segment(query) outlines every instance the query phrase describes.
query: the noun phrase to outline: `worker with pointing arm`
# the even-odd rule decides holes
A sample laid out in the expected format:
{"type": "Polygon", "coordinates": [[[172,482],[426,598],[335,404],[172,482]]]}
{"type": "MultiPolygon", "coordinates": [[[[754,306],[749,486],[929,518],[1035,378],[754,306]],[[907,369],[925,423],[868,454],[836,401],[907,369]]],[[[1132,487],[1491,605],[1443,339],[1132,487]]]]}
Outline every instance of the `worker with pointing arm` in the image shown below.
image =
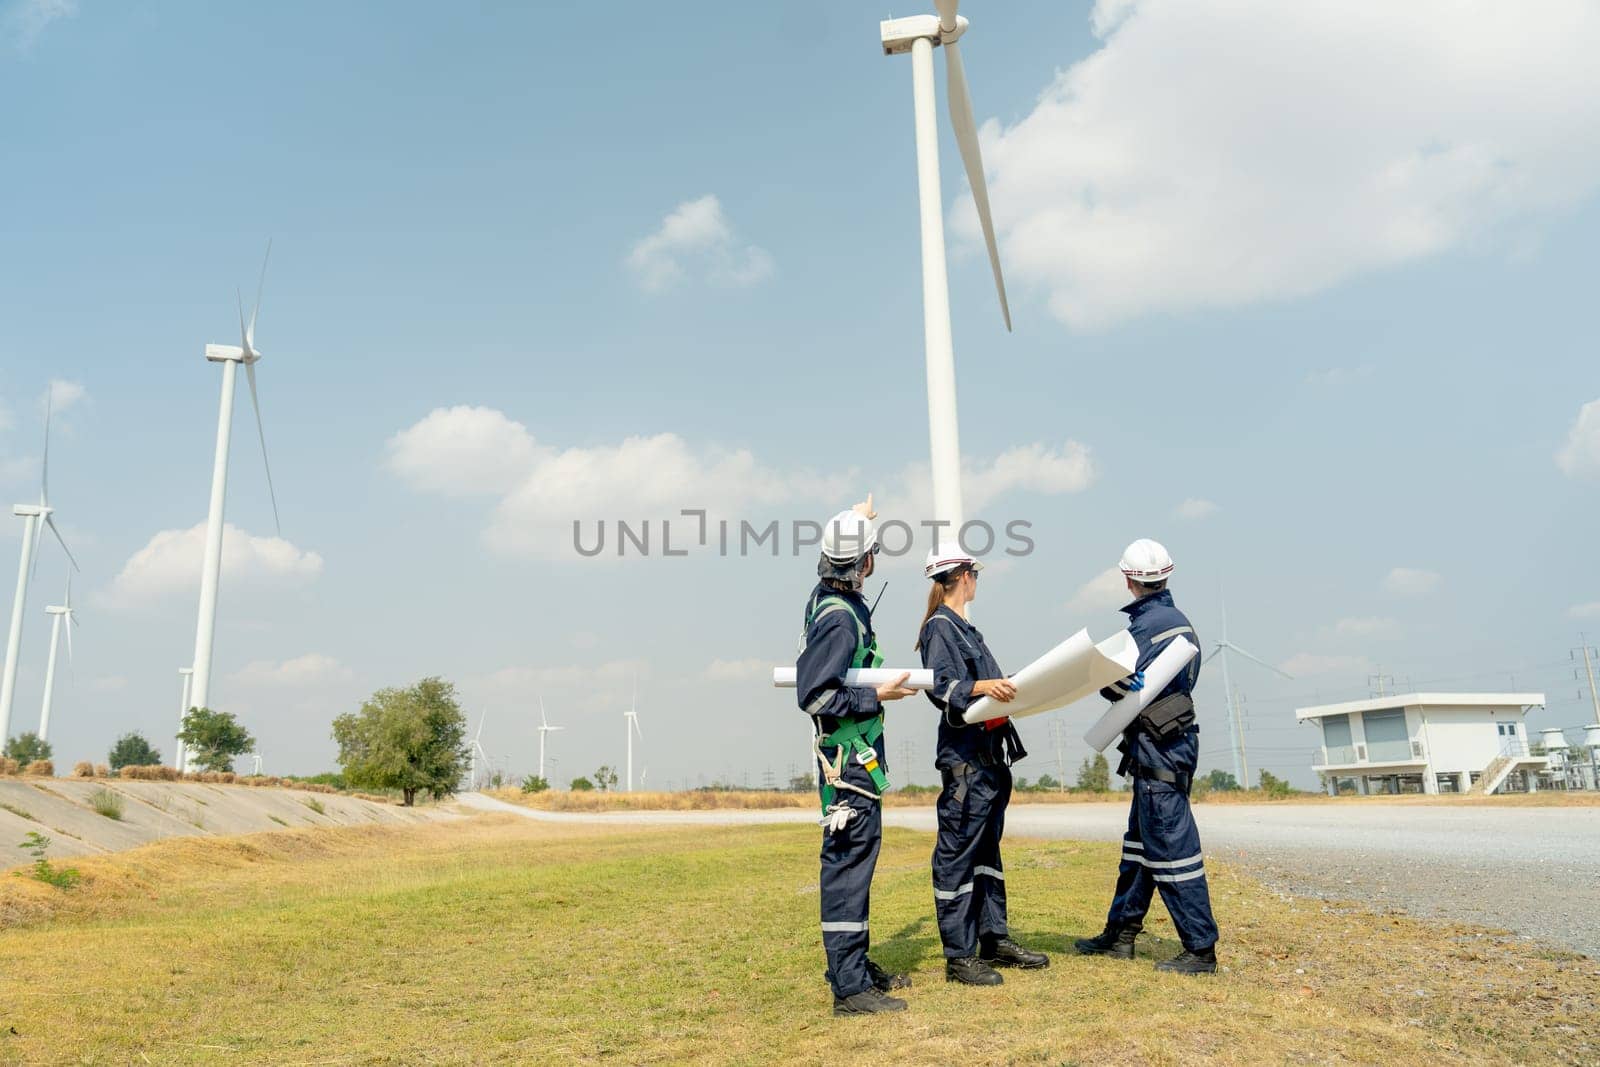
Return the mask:
{"type": "Polygon", "coordinates": [[[924,667],[931,669],[935,680],[928,697],[940,712],[936,762],[944,784],[936,805],[937,834],[931,863],[935,909],[945,957],[947,981],[982,986],[1003,984],[996,966],[1030,969],[1047,967],[1048,955],[1026,949],[1011,939],[1008,931],[1004,869],[1000,853],[1005,814],[1012,790],[1011,764],[1027,755],[1014,725],[1007,716],[969,725],[962,716],[973,703],[984,697],[1004,705],[1016,696],[1016,686],[1006,678],[980,633],[967,618],[967,606],[975,596],[982,563],[960,549],[935,547],[926,561],[925,576],[932,580],[926,612],[917,642],[924,667]]]}
{"type": "Polygon", "coordinates": [[[823,530],[817,585],[806,602],[802,642],[796,666],[796,693],[800,709],[813,718],[814,753],[821,770],[820,787],[824,829],[820,857],[821,929],[835,1016],[904,1011],[907,1002],[887,994],[910,985],[908,976],[888,973],[868,958],[870,885],[881,843],[881,796],[887,787],[883,704],[909,696],[908,673],[878,687],[845,685],[847,670],[881,665],[870,612],[860,589],[872,573],[879,548],[870,494],[867,500],[835,515],[823,530]]]}
{"type": "MultiPolygon", "coordinates": [[[[1118,746],[1123,758],[1117,773],[1132,777],[1133,796],[1114,896],[1102,934],[1075,942],[1079,953],[1133,959],[1136,939],[1155,892],[1158,888],[1184,946],[1179,956],[1156,964],[1158,971],[1208,975],[1216,970],[1215,944],[1218,934],[1211,907],[1199,836],[1188,798],[1198,760],[1198,731],[1192,697],[1201,662],[1195,657],[1128,726],[1118,746]]],[[[1144,686],[1143,672],[1173,640],[1184,639],[1198,645],[1194,629],[1166,587],[1175,566],[1166,549],[1158,542],[1143,538],[1128,546],[1119,565],[1134,601],[1123,608],[1139,651],[1136,674],[1101,691],[1111,701],[1123,700],[1144,686]]]]}

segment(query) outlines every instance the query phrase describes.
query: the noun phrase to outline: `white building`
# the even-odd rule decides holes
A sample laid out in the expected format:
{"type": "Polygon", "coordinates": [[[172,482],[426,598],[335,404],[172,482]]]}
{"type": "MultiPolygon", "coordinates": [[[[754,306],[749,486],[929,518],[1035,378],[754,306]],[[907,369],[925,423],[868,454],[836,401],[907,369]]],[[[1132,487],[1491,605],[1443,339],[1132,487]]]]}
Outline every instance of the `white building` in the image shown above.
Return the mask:
{"type": "Polygon", "coordinates": [[[1296,709],[1296,720],[1315,722],[1321,729],[1323,743],[1312,764],[1328,793],[1463,793],[1473,789],[1486,793],[1536,790],[1539,774],[1549,767],[1549,757],[1530,754],[1525,718],[1529,708],[1544,706],[1543,693],[1414,693],[1296,709]]]}

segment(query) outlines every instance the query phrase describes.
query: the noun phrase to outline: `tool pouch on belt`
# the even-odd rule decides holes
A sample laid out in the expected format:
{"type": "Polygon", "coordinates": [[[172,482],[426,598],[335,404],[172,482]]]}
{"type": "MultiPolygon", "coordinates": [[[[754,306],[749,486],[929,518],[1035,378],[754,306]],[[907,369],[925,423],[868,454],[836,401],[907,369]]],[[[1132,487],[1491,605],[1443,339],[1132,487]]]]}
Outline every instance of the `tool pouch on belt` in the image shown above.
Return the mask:
{"type": "Polygon", "coordinates": [[[1184,693],[1176,693],[1153,702],[1140,713],[1139,720],[1142,727],[1159,740],[1164,741],[1182,732],[1196,721],[1192,696],[1184,693]]]}

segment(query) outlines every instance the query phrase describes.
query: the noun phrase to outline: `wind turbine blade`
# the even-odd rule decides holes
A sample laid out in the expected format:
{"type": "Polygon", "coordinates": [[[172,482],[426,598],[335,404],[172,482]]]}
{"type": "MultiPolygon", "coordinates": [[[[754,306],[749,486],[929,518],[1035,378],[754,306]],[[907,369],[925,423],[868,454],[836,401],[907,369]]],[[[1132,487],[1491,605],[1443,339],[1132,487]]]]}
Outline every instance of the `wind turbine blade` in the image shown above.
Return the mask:
{"type": "Polygon", "coordinates": [[[1227,647],[1231,650],[1289,680],[1293,680],[1293,676],[1244,650],[1236,645],[1230,643],[1227,647]]]}
{"type": "Polygon", "coordinates": [[[41,468],[41,494],[40,501],[41,505],[48,506],[48,461],[50,430],[53,408],[54,379],[47,385],[47,403],[46,418],[44,422],[44,438],[41,468]]]}
{"type": "Polygon", "coordinates": [[[549,725],[547,721],[546,713],[541,694],[539,698],[539,702],[541,715],[541,727],[548,729],[549,725]]]}
{"type": "Polygon", "coordinates": [[[74,664],[72,631],[76,621],[70,610],[66,613],[65,626],[68,652],[69,656],[69,668],[74,664]]]}
{"type": "Polygon", "coordinates": [[[632,716],[630,720],[634,733],[642,742],[642,732],[639,726],[637,716],[632,716]]]}
{"type": "Polygon", "coordinates": [[[258,290],[246,333],[247,346],[253,347],[253,333],[261,303],[265,277],[272,247],[272,240],[269,239],[258,283],[258,290]]]}
{"type": "Polygon", "coordinates": [[[242,302],[242,292],[236,285],[236,297],[241,333],[241,343],[247,354],[250,349],[250,332],[246,325],[242,302]]]}
{"type": "MultiPolygon", "coordinates": [[[[51,515],[44,515],[44,521],[56,538],[72,565],[73,569],[80,569],[76,561],[65,542],[51,515]]],[[[37,566],[38,554],[36,549],[35,556],[35,566],[37,566]]]]}
{"type": "MultiPolygon", "coordinates": [[[[991,214],[981,153],[971,100],[958,43],[950,40],[943,45],[946,57],[948,82],[947,89],[950,118],[961,154],[986,244],[1004,321],[1008,332],[1012,329],[1007,298],[991,214]]],[[[950,3],[952,22],[956,4],[950,3]]],[[[941,3],[941,18],[944,7],[941,3]]]]}
{"type": "Polygon", "coordinates": [[[245,366],[250,395],[257,423],[265,470],[269,488],[269,496],[274,514],[275,530],[281,537],[281,528],[265,441],[264,428],[259,406],[256,379],[253,362],[247,362],[245,366]]]}
{"type": "Polygon", "coordinates": [[[1221,653],[1223,649],[1223,645],[1218,645],[1209,653],[1204,656],[1201,661],[1202,665],[1216,658],[1217,655],[1221,653]]]}

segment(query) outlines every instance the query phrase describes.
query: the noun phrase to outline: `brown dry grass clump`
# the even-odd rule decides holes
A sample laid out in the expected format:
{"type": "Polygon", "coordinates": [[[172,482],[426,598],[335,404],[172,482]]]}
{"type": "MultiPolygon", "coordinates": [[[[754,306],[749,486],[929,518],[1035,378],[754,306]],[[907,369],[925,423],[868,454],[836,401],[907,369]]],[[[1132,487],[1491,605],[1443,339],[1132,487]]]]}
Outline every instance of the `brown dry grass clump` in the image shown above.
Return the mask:
{"type": "Polygon", "coordinates": [[[23,773],[28,776],[35,777],[54,777],[53,761],[46,759],[31,761],[24,769],[23,773]]]}
{"type": "Polygon", "coordinates": [[[179,780],[180,776],[175,768],[165,765],[127,765],[120,769],[120,777],[124,779],[151,781],[174,781],[179,780]]]}
{"type": "Polygon", "coordinates": [[[80,761],[75,764],[73,771],[73,776],[83,778],[93,778],[95,771],[94,765],[90,762],[86,761],[80,761]]]}
{"type": "Polygon", "coordinates": [[[17,760],[7,757],[0,757],[0,775],[14,776],[18,774],[20,770],[20,766],[17,760]]]}
{"type": "Polygon", "coordinates": [[[110,770],[108,764],[96,764],[94,767],[94,777],[99,778],[105,778],[110,777],[110,770]]]}

